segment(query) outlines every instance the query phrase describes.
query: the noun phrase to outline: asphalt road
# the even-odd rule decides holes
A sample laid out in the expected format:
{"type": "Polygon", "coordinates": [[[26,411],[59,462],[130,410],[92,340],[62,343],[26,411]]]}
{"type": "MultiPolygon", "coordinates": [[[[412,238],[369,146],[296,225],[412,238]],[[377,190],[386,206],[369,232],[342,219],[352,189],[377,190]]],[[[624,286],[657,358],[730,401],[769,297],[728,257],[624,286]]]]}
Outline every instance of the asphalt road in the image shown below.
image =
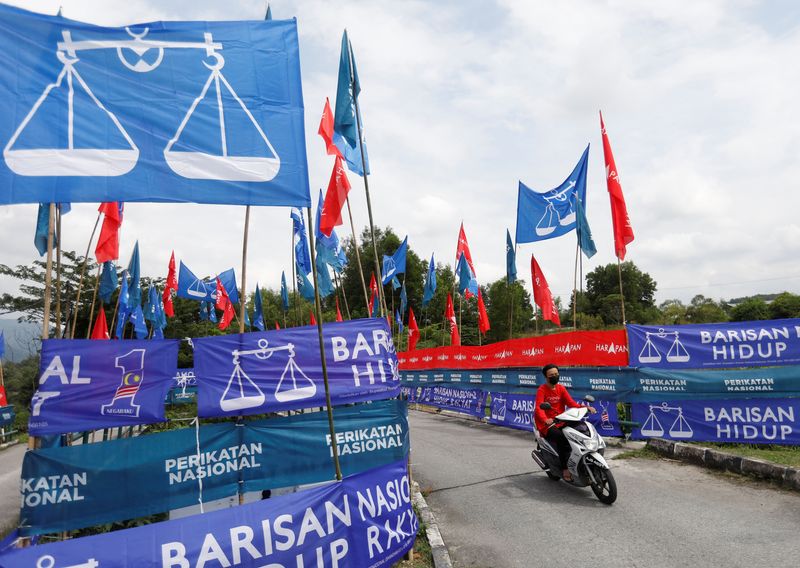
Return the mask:
{"type": "MultiPolygon", "coordinates": [[[[612,507],[600,503],[588,487],[582,489],[549,480],[531,458],[532,434],[445,416],[411,410],[412,470],[439,522],[442,535],[456,567],[573,567],[587,565],[593,568],[662,567],[788,567],[800,564],[800,495],[743,479],[728,477],[676,461],[634,458],[610,460],[620,493],[612,507]]],[[[608,449],[607,458],[619,450],[608,449]]]]}
{"type": "Polygon", "coordinates": [[[24,454],[27,448],[26,444],[17,444],[0,450],[0,528],[16,525],[19,519],[20,497],[19,491],[21,466],[24,454]]]}

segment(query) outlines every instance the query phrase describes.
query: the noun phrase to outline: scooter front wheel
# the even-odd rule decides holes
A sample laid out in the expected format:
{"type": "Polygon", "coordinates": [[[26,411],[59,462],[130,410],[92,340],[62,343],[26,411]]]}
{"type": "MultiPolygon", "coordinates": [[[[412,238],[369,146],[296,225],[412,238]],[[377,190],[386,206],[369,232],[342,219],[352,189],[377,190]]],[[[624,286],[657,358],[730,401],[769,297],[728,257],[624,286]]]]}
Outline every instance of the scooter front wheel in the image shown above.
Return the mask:
{"type": "Polygon", "coordinates": [[[560,478],[561,477],[549,471],[546,471],[546,473],[549,479],[554,481],[558,481],[560,478]]]}
{"type": "Polygon", "coordinates": [[[617,489],[615,480],[611,471],[595,465],[592,466],[592,474],[596,482],[591,484],[592,489],[597,498],[603,503],[610,505],[615,502],[617,495],[617,489]]]}

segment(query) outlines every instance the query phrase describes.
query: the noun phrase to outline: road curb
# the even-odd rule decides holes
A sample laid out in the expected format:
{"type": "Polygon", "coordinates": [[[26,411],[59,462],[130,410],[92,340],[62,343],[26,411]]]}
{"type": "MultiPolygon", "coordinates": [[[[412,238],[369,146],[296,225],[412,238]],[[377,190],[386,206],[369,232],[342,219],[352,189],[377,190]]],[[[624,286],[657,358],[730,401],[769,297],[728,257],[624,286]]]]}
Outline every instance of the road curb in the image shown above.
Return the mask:
{"type": "Polygon", "coordinates": [[[765,480],[773,481],[788,489],[800,491],[800,469],[786,466],[758,459],[744,457],[720,451],[716,449],[708,448],[657,438],[647,440],[648,447],[665,456],[701,466],[765,480]]]}
{"type": "Polygon", "coordinates": [[[419,488],[419,483],[413,482],[413,495],[412,500],[426,528],[426,535],[429,542],[434,563],[435,568],[452,568],[452,562],[450,558],[449,553],[441,535],[437,521],[432,511],[428,506],[426,501],[419,488]]]}

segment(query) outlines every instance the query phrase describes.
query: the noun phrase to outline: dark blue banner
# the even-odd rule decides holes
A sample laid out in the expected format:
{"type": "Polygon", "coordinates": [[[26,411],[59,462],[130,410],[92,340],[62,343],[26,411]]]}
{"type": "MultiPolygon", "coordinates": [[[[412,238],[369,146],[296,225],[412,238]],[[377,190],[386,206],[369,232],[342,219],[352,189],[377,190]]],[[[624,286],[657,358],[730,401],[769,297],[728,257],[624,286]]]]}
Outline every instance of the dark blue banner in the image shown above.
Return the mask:
{"type": "Polygon", "coordinates": [[[2,5],[0,9],[0,48],[8,60],[0,69],[0,102],[7,111],[0,116],[0,139],[4,148],[0,168],[0,203],[142,201],[295,206],[310,207],[305,141],[304,118],[296,21],[154,22],[112,29],[2,5]]]}
{"type": "MultiPolygon", "coordinates": [[[[327,412],[314,412],[235,424],[231,422],[182,429],[98,443],[31,451],[25,454],[21,478],[22,509],[20,515],[22,531],[25,535],[62,531],[143,516],[197,504],[201,498],[205,502],[236,494],[241,480],[244,491],[258,491],[327,481],[335,478],[327,412]]],[[[406,405],[403,401],[390,400],[333,409],[341,470],[347,475],[401,460],[409,451],[406,405]]]]}
{"type": "Polygon", "coordinates": [[[718,368],[794,365],[800,363],[800,319],[785,319],[759,321],[667,326],[649,326],[627,325],[630,349],[630,365],[665,369],[718,368]]]}
{"type": "Polygon", "coordinates": [[[15,414],[13,406],[7,406],[3,407],[0,407],[0,427],[5,427],[13,423],[15,419],[15,414]]]}
{"type": "Polygon", "coordinates": [[[36,436],[93,430],[100,428],[146,424],[164,421],[164,399],[173,382],[177,362],[178,340],[130,340],[108,341],[51,339],[43,341],[38,386],[32,399],[29,426],[30,434],[36,436]]]}
{"type": "Polygon", "coordinates": [[[641,428],[634,429],[631,436],[637,439],[662,438],[680,441],[690,441],[795,445],[800,445],[800,399],[776,399],[765,400],[672,400],[659,403],[636,403],[632,405],[633,420],[642,424],[641,428]]]}
{"type": "MultiPolygon", "coordinates": [[[[533,431],[534,427],[533,415],[535,408],[535,394],[516,394],[497,392],[490,392],[490,414],[487,420],[491,423],[518,429],[533,431]]],[[[586,414],[586,420],[594,425],[601,436],[622,436],[616,405],[616,401],[597,399],[591,405],[597,410],[597,414],[586,414]]]]}
{"type": "MultiPolygon", "coordinates": [[[[198,382],[198,414],[204,417],[242,415],[325,406],[325,394],[317,328],[313,325],[287,329],[194,339],[194,361],[198,382]]],[[[324,344],[331,398],[334,405],[396,397],[399,393],[400,383],[396,355],[387,321],[381,317],[323,324],[324,344]]]]}
{"type": "Polygon", "coordinates": [[[634,394],[628,398],[633,401],[641,400],[654,401],[663,399],[702,398],[730,399],[735,398],[755,398],[795,396],[800,392],[800,367],[793,366],[761,368],[739,370],[691,371],[668,371],[656,369],[642,368],[635,375],[637,384],[634,394]]]}
{"type": "Polygon", "coordinates": [[[484,414],[486,394],[483,390],[453,387],[446,385],[438,385],[425,387],[411,387],[407,392],[411,402],[433,406],[440,408],[483,418],[484,414]]]}
{"type": "Polygon", "coordinates": [[[20,549],[0,555],[0,568],[27,566],[45,568],[75,567],[79,566],[139,568],[145,566],[177,567],[200,566],[231,566],[260,568],[298,566],[351,566],[355,567],[390,566],[413,546],[418,525],[411,503],[411,494],[405,459],[389,465],[345,478],[340,482],[225,510],[93,536],[20,549]]]}

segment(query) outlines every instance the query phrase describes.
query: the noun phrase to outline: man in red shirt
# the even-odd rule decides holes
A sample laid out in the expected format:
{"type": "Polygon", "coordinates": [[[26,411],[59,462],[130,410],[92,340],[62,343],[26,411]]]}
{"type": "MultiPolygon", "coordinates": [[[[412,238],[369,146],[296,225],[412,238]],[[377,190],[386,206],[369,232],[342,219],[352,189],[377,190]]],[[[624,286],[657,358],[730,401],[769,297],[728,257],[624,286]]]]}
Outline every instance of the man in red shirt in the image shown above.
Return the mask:
{"type": "MultiPolygon", "coordinates": [[[[583,406],[574,401],[564,386],[559,383],[559,368],[553,364],[547,364],[541,369],[546,382],[538,388],[535,402],[534,419],[536,427],[541,436],[548,440],[557,450],[561,461],[562,477],[565,481],[571,481],[572,477],[567,467],[567,463],[571,452],[571,447],[560,427],[553,426],[555,417],[563,412],[568,408],[577,408],[583,406]],[[543,402],[548,402],[552,407],[548,410],[544,410],[539,407],[543,402]]],[[[590,413],[597,412],[593,407],[587,407],[590,413]]]]}

